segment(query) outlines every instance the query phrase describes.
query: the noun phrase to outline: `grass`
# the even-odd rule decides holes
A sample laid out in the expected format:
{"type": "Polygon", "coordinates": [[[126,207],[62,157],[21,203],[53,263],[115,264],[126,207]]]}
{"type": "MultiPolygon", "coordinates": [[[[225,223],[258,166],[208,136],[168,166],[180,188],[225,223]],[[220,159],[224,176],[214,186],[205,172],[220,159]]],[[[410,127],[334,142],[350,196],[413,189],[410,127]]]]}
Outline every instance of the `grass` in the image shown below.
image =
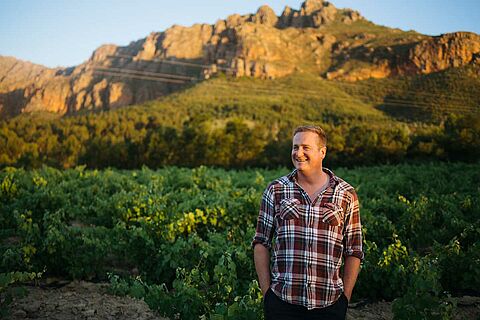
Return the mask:
{"type": "Polygon", "coordinates": [[[163,99],[129,109],[147,112],[161,113],[162,120],[178,127],[186,120],[200,117],[204,119],[227,119],[231,117],[240,117],[244,119],[266,124],[279,123],[291,121],[296,123],[308,121],[340,121],[344,119],[386,119],[384,115],[371,104],[365,103],[358,98],[351,96],[334,83],[310,74],[299,74],[276,80],[264,80],[248,78],[230,79],[219,77],[199,84],[180,93],[174,94],[163,99]]]}

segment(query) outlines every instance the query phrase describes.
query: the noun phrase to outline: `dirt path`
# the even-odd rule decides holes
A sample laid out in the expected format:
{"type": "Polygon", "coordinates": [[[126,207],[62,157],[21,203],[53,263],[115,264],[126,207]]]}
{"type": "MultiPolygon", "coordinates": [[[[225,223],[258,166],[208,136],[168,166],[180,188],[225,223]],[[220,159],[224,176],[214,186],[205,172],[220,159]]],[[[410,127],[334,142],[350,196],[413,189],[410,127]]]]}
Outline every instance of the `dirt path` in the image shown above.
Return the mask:
{"type": "MultiPolygon", "coordinates": [[[[14,320],[21,319],[57,319],[61,320],[86,319],[125,320],[129,319],[150,320],[169,320],[156,315],[149,309],[144,301],[128,297],[120,297],[107,294],[108,284],[102,284],[79,281],[75,281],[59,287],[28,287],[29,294],[25,297],[14,301],[10,307],[10,319],[14,320]]],[[[351,305],[347,314],[347,320],[389,320],[393,319],[390,302],[379,302],[360,306],[351,305]]],[[[455,319],[462,320],[470,320],[480,319],[480,297],[463,297],[458,299],[458,309],[455,315],[455,319]]]]}
{"type": "Polygon", "coordinates": [[[146,320],[157,320],[166,319],[155,315],[144,301],[128,297],[123,297],[113,296],[106,293],[107,284],[100,284],[81,281],[75,281],[59,288],[39,287],[28,287],[29,294],[24,298],[14,301],[10,307],[10,319],[52,319],[65,320],[82,319],[129,320],[133,319],[146,320]]]}
{"type": "MultiPolygon", "coordinates": [[[[393,303],[389,302],[378,302],[356,307],[354,306],[350,306],[347,313],[347,320],[393,320],[393,314],[391,308],[393,303]]],[[[475,297],[466,296],[457,298],[457,309],[452,320],[480,320],[480,297],[475,297]]]]}

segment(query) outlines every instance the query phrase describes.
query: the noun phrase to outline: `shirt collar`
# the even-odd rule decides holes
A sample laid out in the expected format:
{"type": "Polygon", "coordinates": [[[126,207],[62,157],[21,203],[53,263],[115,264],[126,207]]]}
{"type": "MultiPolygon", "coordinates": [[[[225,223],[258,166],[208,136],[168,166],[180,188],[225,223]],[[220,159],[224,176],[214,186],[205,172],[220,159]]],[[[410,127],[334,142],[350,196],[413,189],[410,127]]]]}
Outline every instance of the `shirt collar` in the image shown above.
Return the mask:
{"type": "MultiPolygon", "coordinates": [[[[327,168],[323,167],[322,168],[323,172],[327,173],[329,176],[329,186],[333,188],[339,183],[339,179],[338,178],[334,173],[334,172],[327,168]]],[[[297,169],[294,169],[291,173],[287,175],[287,178],[293,183],[297,183],[297,169]]]]}

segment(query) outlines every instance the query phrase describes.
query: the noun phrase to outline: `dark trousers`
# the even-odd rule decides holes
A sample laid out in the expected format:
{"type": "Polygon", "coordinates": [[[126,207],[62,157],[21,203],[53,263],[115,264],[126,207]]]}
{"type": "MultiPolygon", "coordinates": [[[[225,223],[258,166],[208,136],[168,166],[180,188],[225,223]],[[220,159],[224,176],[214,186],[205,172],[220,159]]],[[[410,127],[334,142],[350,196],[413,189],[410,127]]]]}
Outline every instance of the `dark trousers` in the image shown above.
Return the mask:
{"type": "Polygon", "coordinates": [[[303,306],[290,304],[282,300],[269,288],[264,297],[264,306],[265,320],[294,320],[303,319],[308,320],[345,320],[348,304],[348,300],[344,294],[332,305],[327,307],[309,310],[303,306]]]}

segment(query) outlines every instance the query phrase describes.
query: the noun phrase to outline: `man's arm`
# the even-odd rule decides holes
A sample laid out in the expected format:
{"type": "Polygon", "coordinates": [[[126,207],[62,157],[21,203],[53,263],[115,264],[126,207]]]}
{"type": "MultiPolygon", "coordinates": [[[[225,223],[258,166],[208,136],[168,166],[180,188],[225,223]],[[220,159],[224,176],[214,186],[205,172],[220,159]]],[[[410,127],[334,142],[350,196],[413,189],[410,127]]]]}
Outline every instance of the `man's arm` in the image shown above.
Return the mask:
{"type": "Polygon", "coordinates": [[[254,248],[254,259],[256,271],[259,279],[259,284],[262,291],[263,295],[265,295],[270,285],[270,255],[269,250],[264,245],[257,243],[254,248]]]}
{"type": "Polygon", "coordinates": [[[259,212],[255,236],[252,242],[252,246],[254,250],[254,259],[256,271],[259,279],[259,284],[263,294],[265,295],[270,285],[271,280],[270,275],[270,250],[272,243],[272,239],[274,231],[275,202],[274,189],[272,183],[266,189],[263,194],[259,212]]]}
{"type": "Polygon", "coordinates": [[[351,196],[351,202],[348,211],[349,213],[345,228],[344,243],[344,270],[343,274],[344,292],[349,301],[351,300],[352,293],[360,268],[360,264],[364,257],[363,249],[362,228],[360,219],[359,204],[356,192],[352,189],[351,196]]]}
{"type": "Polygon", "coordinates": [[[360,265],[361,261],[358,257],[352,256],[347,256],[345,259],[344,270],[343,281],[344,287],[344,291],[345,295],[349,301],[351,300],[352,292],[360,269],[360,265]]]}

